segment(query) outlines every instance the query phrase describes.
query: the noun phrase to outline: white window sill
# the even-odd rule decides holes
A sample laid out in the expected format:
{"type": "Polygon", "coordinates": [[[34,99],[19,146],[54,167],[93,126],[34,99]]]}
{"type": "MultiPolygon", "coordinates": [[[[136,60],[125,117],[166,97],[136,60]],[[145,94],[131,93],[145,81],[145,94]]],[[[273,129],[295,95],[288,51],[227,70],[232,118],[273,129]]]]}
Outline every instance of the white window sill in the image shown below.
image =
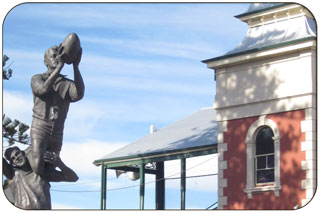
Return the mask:
{"type": "Polygon", "coordinates": [[[244,189],[244,192],[247,193],[248,198],[251,199],[252,197],[252,193],[260,192],[273,191],[274,191],[275,196],[278,197],[279,195],[279,191],[280,191],[282,187],[280,186],[276,186],[273,185],[269,186],[257,186],[252,188],[248,188],[244,189]]]}

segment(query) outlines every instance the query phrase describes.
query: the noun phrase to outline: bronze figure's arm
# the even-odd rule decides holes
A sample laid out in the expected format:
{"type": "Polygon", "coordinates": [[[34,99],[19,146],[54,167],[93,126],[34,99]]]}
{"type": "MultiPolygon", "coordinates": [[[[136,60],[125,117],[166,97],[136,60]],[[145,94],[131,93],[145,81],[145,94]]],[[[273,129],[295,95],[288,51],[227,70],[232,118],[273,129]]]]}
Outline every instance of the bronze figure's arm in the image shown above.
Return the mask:
{"type": "Polygon", "coordinates": [[[48,66],[48,72],[49,76],[46,80],[42,79],[41,75],[36,75],[32,77],[31,84],[32,90],[35,95],[40,96],[47,94],[52,88],[64,65],[63,61],[62,60],[62,56],[60,55],[57,56],[53,55],[54,59],[51,59],[53,64],[57,66],[54,67],[48,66]]]}
{"type": "Polygon", "coordinates": [[[12,165],[10,165],[3,157],[3,173],[6,177],[8,179],[13,179],[14,173],[14,171],[12,165]]]}
{"type": "Polygon", "coordinates": [[[55,170],[51,170],[47,172],[48,181],[51,182],[58,182],[62,181],[71,182],[75,182],[78,180],[78,176],[77,175],[72,169],[68,167],[64,164],[59,156],[54,153],[48,152],[47,151],[44,157],[45,157],[45,161],[59,168],[62,171],[55,170]]]}
{"type": "Polygon", "coordinates": [[[72,101],[75,102],[82,99],[84,95],[85,87],[81,74],[79,68],[79,64],[81,60],[82,53],[82,49],[81,48],[78,54],[77,59],[73,64],[74,74],[74,84],[72,84],[69,91],[69,95],[72,101]]]}

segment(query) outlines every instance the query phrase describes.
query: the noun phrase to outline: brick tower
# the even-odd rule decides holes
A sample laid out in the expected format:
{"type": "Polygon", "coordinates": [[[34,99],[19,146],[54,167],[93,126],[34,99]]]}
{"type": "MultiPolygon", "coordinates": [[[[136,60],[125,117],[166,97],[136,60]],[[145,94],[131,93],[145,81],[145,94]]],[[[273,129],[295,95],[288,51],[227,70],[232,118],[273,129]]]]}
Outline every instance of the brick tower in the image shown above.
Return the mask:
{"type": "Polygon", "coordinates": [[[299,4],[276,3],[262,4],[251,4],[248,11],[235,17],[248,24],[248,31],[242,42],[235,48],[224,55],[203,61],[210,68],[215,70],[216,88],[216,96],[214,106],[217,112],[218,130],[219,176],[218,185],[218,209],[292,209],[301,207],[307,204],[313,196],[316,186],[316,39],[316,27],[314,18],[308,10],[299,4]]]}

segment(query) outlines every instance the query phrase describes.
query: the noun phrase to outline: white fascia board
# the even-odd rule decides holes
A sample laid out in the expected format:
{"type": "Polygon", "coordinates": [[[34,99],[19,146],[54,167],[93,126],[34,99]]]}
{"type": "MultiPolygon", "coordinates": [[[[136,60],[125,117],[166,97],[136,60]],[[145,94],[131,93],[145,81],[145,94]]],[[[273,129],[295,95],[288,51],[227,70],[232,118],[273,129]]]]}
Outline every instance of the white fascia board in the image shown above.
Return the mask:
{"type": "Polygon", "coordinates": [[[303,42],[290,45],[282,47],[274,48],[266,50],[259,51],[251,53],[240,55],[228,58],[224,58],[220,60],[210,61],[207,62],[207,67],[213,69],[222,68],[220,67],[238,64],[247,62],[261,59],[262,58],[268,57],[285,54],[291,52],[293,52],[299,50],[311,48],[316,48],[316,41],[314,40],[310,40],[312,41],[303,42]]]}

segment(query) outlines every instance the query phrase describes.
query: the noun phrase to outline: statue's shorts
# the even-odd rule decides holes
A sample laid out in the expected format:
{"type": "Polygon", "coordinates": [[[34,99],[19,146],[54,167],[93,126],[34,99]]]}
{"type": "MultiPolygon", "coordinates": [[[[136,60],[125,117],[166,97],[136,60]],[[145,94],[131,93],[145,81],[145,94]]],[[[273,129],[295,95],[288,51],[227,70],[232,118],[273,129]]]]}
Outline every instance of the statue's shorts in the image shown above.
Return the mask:
{"type": "Polygon", "coordinates": [[[31,145],[36,145],[32,143],[37,140],[38,146],[47,146],[46,150],[48,151],[55,152],[58,154],[60,153],[62,147],[63,133],[63,125],[61,129],[61,125],[57,125],[55,122],[43,120],[35,118],[33,118],[32,124],[30,132],[31,138],[31,145]]]}

